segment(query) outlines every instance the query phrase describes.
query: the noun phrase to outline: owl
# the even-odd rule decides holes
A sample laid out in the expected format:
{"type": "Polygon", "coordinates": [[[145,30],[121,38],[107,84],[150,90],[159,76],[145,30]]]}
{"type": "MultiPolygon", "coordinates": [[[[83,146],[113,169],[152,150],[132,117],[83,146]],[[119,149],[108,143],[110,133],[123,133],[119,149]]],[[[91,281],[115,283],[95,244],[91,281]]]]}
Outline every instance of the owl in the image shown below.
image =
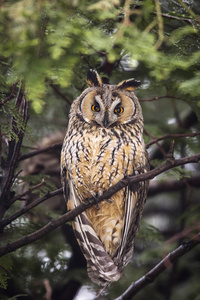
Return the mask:
{"type": "MultiPolygon", "coordinates": [[[[105,191],[124,177],[144,173],[149,170],[148,158],[143,139],[143,120],[142,111],[138,100],[133,91],[141,83],[133,79],[126,80],[116,85],[103,84],[101,78],[95,70],[89,70],[87,76],[87,82],[89,86],[73,103],[71,107],[67,132],[63,144],[61,155],[61,173],[65,198],[68,210],[72,210],[82,202],[92,198],[97,200],[105,191]]],[[[139,228],[140,220],[147,193],[148,181],[134,184],[120,190],[111,197],[88,209],[76,217],[72,223],[77,240],[87,261],[87,268],[88,274],[92,281],[98,284],[102,290],[114,281],[119,280],[123,270],[132,257],[134,245],[134,238],[139,228]]]]}

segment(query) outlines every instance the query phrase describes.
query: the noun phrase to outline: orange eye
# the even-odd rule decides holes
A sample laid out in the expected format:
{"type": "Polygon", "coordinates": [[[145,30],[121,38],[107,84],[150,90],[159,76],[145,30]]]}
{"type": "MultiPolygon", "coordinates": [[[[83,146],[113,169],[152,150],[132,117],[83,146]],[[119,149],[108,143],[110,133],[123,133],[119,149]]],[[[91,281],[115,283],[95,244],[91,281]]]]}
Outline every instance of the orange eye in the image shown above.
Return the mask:
{"type": "Polygon", "coordinates": [[[99,112],[100,110],[100,108],[98,104],[95,104],[91,106],[92,111],[99,112]]]}
{"type": "Polygon", "coordinates": [[[114,111],[114,113],[119,114],[123,113],[124,109],[123,107],[116,107],[114,111]]]}

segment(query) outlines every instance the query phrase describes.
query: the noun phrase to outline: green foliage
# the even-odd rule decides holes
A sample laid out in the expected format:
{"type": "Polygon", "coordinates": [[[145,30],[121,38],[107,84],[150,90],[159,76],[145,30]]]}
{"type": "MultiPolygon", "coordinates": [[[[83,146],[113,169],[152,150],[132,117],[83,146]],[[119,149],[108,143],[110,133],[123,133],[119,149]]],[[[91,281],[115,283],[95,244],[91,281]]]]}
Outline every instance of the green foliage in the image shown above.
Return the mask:
{"type": "Polygon", "coordinates": [[[24,121],[23,116],[19,111],[15,104],[11,100],[1,107],[3,108],[0,109],[0,113],[2,112],[4,116],[4,117],[2,120],[2,131],[8,139],[9,141],[14,140],[18,141],[18,137],[17,132],[22,131],[20,132],[25,132],[26,127],[26,123],[24,121]],[[10,120],[12,120],[14,121],[12,125],[11,124],[10,120]]]}
{"type": "MultiPolygon", "coordinates": [[[[2,6],[0,29],[1,33],[0,44],[0,51],[3,59],[8,66],[4,69],[4,78],[5,84],[9,85],[17,79],[25,80],[28,98],[32,101],[32,106],[37,113],[43,111],[46,100],[45,95],[47,88],[47,79],[63,87],[67,87],[76,80],[77,74],[81,76],[91,64],[92,60],[97,57],[99,53],[105,53],[109,62],[113,62],[124,57],[125,54],[129,54],[130,60],[136,60],[140,64],[144,65],[152,79],[163,82],[169,81],[177,70],[182,70],[182,76],[188,79],[176,83],[176,91],[180,90],[184,98],[196,111],[199,116],[199,100],[194,98],[199,94],[199,72],[193,72],[199,68],[200,51],[196,46],[199,42],[199,22],[198,13],[186,16],[187,12],[177,1],[167,12],[167,17],[159,15],[159,11],[165,10],[166,3],[162,0],[161,5],[156,5],[151,1],[147,0],[142,2],[131,1],[131,5],[123,4],[119,0],[90,2],[80,1],[61,1],[57,2],[41,1],[36,5],[34,0],[22,0],[8,3],[2,6]],[[80,66],[83,66],[81,73],[75,71],[80,70],[80,66]],[[188,78],[188,70],[193,71],[188,78]],[[168,26],[171,20],[172,26],[168,26]]],[[[91,67],[97,67],[93,63],[91,67]]]]}
{"type": "Polygon", "coordinates": [[[1,256],[0,261],[0,288],[5,289],[7,288],[7,281],[10,277],[10,272],[12,269],[12,261],[10,257],[10,256],[6,255],[8,256],[2,258],[1,256]]]}

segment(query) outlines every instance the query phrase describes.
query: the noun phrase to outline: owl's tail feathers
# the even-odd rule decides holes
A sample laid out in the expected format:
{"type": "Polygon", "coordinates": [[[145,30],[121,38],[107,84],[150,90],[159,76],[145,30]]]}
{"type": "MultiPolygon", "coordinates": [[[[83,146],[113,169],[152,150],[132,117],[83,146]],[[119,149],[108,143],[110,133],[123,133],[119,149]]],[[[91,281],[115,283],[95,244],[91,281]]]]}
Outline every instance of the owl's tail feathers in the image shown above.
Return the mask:
{"type": "Polygon", "coordinates": [[[101,289],[105,289],[111,282],[119,280],[121,273],[111,257],[105,250],[103,244],[97,235],[92,225],[88,219],[86,214],[83,213],[76,217],[73,223],[74,230],[79,244],[85,257],[87,262],[87,266],[88,274],[92,281],[96,283],[101,286],[101,289]]]}
{"type": "Polygon", "coordinates": [[[109,283],[105,283],[107,284],[102,287],[101,285],[101,288],[98,290],[97,290],[95,299],[98,300],[100,295],[101,295],[106,288],[111,284],[109,283]]]}

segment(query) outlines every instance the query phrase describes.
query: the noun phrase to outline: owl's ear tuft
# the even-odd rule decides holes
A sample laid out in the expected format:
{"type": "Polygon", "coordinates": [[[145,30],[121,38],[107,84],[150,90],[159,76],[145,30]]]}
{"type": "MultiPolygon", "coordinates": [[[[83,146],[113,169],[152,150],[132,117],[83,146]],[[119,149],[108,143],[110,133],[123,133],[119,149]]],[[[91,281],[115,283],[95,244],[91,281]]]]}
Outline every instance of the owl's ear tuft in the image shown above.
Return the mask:
{"type": "Polygon", "coordinates": [[[134,91],[139,85],[140,87],[141,82],[136,80],[133,78],[131,79],[125,80],[121,82],[117,85],[117,88],[120,89],[130,91],[134,91]]]}
{"type": "Polygon", "coordinates": [[[87,84],[91,87],[98,86],[102,87],[102,82],[101,78],[97,72],[98,71],[92,70],[94,69],[90,69],[87,74],[87,84]]]}

